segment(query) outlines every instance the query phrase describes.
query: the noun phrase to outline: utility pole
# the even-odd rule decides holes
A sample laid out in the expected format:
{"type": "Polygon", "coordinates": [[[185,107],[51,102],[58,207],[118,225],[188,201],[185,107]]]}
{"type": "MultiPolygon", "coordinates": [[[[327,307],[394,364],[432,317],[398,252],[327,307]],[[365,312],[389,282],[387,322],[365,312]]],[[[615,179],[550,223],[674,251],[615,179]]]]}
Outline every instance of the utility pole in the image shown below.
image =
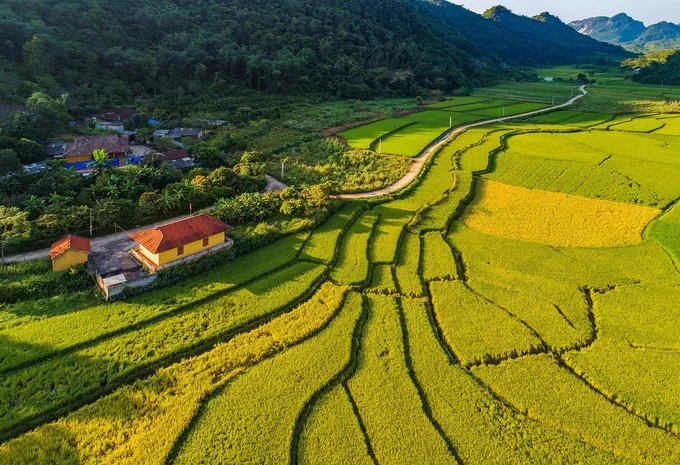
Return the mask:
{"type": "Polygon", "coordinates": [[[93,234],[93,210],[94,209],[90,208],[89,227],[89,234],[91,238],[93,234]]]}
{"type": "Polygon", "coordinates": [[[382,139],[383,138],[379,139],[379,144],[378,153],[381,154],[382,152],[382,139]]]}
{"type": "Polygon", "coordinates": [[[503,107],[502,116],[505,117],[505,107],[503,107]]]}
{"type": "Polygon", "coordinates": [[[285,176],[285,170],[284,161],[282,161],[281,166],[281,180],[283,180],[285,176]]]}
{"type": "Polygon", "coordinates": [[[449,126],[451,129],[452,125],[452,116],[450,116],[450,122],[449,126]]]}

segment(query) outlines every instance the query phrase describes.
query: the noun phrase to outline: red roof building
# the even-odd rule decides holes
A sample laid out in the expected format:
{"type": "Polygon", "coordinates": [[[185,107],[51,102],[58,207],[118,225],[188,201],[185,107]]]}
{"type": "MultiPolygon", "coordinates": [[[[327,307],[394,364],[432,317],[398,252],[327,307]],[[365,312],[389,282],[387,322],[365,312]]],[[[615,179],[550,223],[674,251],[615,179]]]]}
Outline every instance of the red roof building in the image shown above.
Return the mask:
{"type": "Polygon", "coordinates": [[[63,271],[77,265],[87,263],[91,249],[91,244],[88,239],[74,235],[68,235],[52,244],[50,251],[50,257],[52,261],[54,271],[63,271]]]}
{"type": "Polygon", "coordinates": [[[93,152],[100,149],[105,151],[109,156],[109,158],[122,158],[126,156],[129,151],[129,143],[127,138],[121,135],[101,135],[99,136],[86,136],[77,138],[67,149],[64,154],[66,161],[70,163],[82,161],[89,161],[93,159],[93,152]]]}
{"type": "Polygon", "coordinates": [[[140,246],[132,249],[131,254],[146,267],[154,271],[174,263],[227,247],[231,246],[232,241],[226,238],[225,233],[233,228],[216,218],[206,214],[201,214],[135,233],[130,234],[130,238],[137,242],[140,246]]]}

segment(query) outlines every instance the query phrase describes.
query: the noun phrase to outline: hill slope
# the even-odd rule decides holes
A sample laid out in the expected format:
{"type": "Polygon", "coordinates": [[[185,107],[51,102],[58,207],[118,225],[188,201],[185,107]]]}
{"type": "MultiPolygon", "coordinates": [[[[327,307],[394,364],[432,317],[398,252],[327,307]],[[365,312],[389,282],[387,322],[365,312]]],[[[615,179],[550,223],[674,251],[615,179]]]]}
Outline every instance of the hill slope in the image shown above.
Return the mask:
{"type": "Polygon", "coordinates": [[[570,26],[582,34],[589,36],[601,41],[623,46],[630,50],[639,51],[672,48],[680,48],[680,25],[664,21],[647,27],[640,21],[635,20],[626,14],[622,13],[611,17],[596,17],[570,22],[570,26]]]}
{"type": "Polygon", "coordinates": [[[0,7],[0,60],[10,64],[10,72],[0,77],[0,101],[14,99],[36,88],[54,93],[67,89],[74,100],[89,101],[104,96],[113,101],[127,101],[136,96],[164,94],[174,96],[199,94],[209,88],[230,85],[274,93],[316,93],[351,98],[365,98],[378,95],[414,95],[428,89],[449,92],[463,87],[483,84],[508,74],[505,64],[524,66],[567,63],[585,54],[625,56],[624,50],[580,36],[551,15],[533,19],[513,15],[509,10],[497,9],[488,19],[452,4],[419,0],[347,0],[340,6],[332,0],[198,0],[191,2],[175,0],[120,0],[116,2],[93,2],[85,0],[48,0],[37,2],[6,0],[0,7]]]}

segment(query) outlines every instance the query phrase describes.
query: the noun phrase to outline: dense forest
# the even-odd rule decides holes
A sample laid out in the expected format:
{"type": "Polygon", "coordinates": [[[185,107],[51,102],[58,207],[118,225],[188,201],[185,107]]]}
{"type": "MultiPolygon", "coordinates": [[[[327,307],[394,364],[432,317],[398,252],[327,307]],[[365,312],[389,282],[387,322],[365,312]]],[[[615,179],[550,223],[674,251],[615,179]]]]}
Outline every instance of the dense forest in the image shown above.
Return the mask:
{"type": "Polygon", "coordinates": [[[560,64],[597,55],[626,56],[622,49],[582,36],[554,17],[544,15],[535,19],[517,16],[502,8],[495,8],[484,17],[447,2],[412,0],[347,0],[340,5],[329,0],[172,0],[107,2],[99,0],[5,0],[0,7],[0,103],[20,103],[35,90],[56,96],[67,90],[71,110],[105,102],[114,103],[131,102],[135,97],[164,95],[170,97],[203,94],[208,90],[227,92],[245,88],[269,93],[290,94],[311,93],[329,97],[354,98],[395,95],[418,95],[434,90],[448,93],[512,76],[518,69],[507,67],[560,64]]]}
{"type": "Polygon", "coordinates": [[[655,60],[651,60],[642,63],[642,67],[633,78],[636,81],[647,84],[668,85],[680,86],[680,51],[664,54],[663,59],[655,60]]]}

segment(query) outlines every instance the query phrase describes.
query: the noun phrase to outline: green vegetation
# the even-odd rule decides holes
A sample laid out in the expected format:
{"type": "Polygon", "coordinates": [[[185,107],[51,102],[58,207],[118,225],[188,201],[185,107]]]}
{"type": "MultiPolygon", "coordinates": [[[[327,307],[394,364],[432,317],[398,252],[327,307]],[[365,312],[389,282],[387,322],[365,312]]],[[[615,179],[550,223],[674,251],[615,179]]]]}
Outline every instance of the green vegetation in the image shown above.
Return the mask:
{"type": "Polygon", "coordinates": [[[397,303],[392,297],[371,297],[369,301],[369,313],[356,373],[347,383],[348,391],[356,404],[358,412],[364,422],[368,438],[379,463],[392,464],[414,463],[424,456],[437,463],[456,463],[455,458],[451,455],[443,438],[438,435],[436,430],[422,409],[421,400],[408,374],[397,303]]]}
{"type": "Polygon", "coordinates": [[[325,330],[312,340],[303,343],[278,356],[257,365],[231,383],[207,401],[195,424],[191,428],[181,446],[174,462],[180,464],[193,464],[199,462],[219,462],[236,463],[255,459],[263,463],[288,463],[295,431],[294,426],[305,406],[312,396],[335,378],[352,359],[353,336],[362,312],[360,299],[354,298],[349,300],[342,312],[325,330]],[[210,440],[216,447],[205,448],[205,440],[210,440]],[[297,385],[296,389],[290,389],[290,385],[297,385]],[[272,375],[277,382],[271,383],[272,375]]]}
{"type": "Polygon", "coordinates": [[[368,250],[375,225],[378,220],[378,215],[370,211],[362,214],[349,229],[343,243],[340,248],[337,265],[333,270],[331,274],[331,278],[340,283],[350,285],[359,285],[363,283],[367,280],[369,271],[369,265],[367,261],[368,250]]]}
{"type": "MultiPolygon", "coordinates": [[[[678,373],[679,216],[677,116],[662,103],[665,95],[679,92],[622,81],[593,87],[583,103],[564,111],[472,130],[459,135],[433,155],[413,185],[387,198],[345,203],[312,232],[291,236],[176,285],[110,305],[94,304],[86,294],[67,292],[43,299],[4,304],[0,309],[0,415],[2,464],[259,462],[264,463],[401,463],[673,465],[680,459],[680,380],[678,373]],[[635,239],[622,244],[567,242],[573,233],[596,238],[623,229],[635,239]],[[587,214],[592,202],[610,207],[599,216],[625,212],[604,231],[587,214]],[[469,217],[483,213],[497,229],[485,230],[469,217]],[[626,227],[639,210],[649,215],[634,229],[626,227]],[[489,204],[490,184],[503,194],[489,204]],[[512,215],[500,216],[499,203],[512,215]],[[568,197],[573,204],[551,201],[568,197]]],[[[525,102],[550,103],[552,89],[570,89],[560,82],[489,88],[491,95],[449,100],[405,118],[439,113],[498,110],[497,103],[524,92],[525,102]]],[[[0,267],[0,284],[21,282],[45,264],[0,267]]],[[[297,195],[280,194],[278,207],[292,208],[314,192],[300,188],[297,195]]]]}
{"type": "Polygon", "coordinates": [[[157,372],[149,378],[124,387],[60,420],[54,425],[47,425],[0,449],[0,463],[41,463],[45,461],[70,463],[77,454],[81,460],[96,462],[115,462],[121,464],[153,463],[164,460],[195,414],[203,399],[260,361],[302,341],[311,333],[318,331],[334,317],[342,305],[345,289],[325,283],[312,298],[289,313],[281,316],[251,331],[237,336],[197,357],[190,358],[157,372]],[[102,429],[112,432],[125,428],[126,435],[111,434],[103,438],[102,429]],[[65,437],[76,438],[76,442],[62,443],[65,437]],[[106,440],[106,447],[98,446],[101,440],[106,440]]]}

